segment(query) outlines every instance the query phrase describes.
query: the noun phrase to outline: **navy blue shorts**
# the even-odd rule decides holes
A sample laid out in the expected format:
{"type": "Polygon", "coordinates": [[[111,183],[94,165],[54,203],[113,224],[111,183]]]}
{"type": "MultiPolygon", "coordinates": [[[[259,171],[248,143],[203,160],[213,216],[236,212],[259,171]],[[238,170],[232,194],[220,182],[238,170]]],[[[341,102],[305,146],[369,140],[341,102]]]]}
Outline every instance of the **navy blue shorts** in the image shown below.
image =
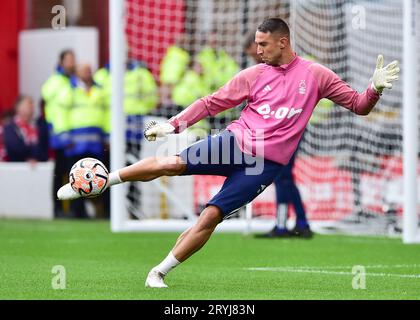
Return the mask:
{"type": "Polygon", "coordinates": [[[217,135],[210,136],[205,139],[201,140],[182,151],[179,155],[187,165],[186,172],[181,175],[215,175],[227,177],[220,191],[208,202],[206,206],[213,205],[218,207],[221,211],[225,219],[258,196],[266,187],[270,185],[283,168],[283,165],[261,158],[248,155],[242,152],[239,148],[232,132],[226,130],[217,135]]]}

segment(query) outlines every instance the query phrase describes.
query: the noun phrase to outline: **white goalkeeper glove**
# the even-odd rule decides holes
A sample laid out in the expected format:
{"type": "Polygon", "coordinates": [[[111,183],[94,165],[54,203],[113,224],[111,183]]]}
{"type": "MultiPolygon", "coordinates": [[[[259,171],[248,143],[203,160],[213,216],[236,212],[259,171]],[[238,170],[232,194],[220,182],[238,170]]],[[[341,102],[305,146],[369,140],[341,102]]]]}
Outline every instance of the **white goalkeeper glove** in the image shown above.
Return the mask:
{"type": "Polygon", "coordinates": [[[157,137],[164,137],[168,134],[170,134],[174,133],[175,129],[175,127],[171,125],[171,124],[167,122],[163,123],[158,123],[155,121],[151,121],[146,124],[146,129],[145,127],[144,134],[145,138],[149,141],[155,141],[157,137]]]}
{"type": "Polygon", "coordinates": [[[398,62],[399,61],[395,60],[383,68],[384,59],[382,55],[378,55],[376,68],[374,73],[371,79],[373,88],[377,93],[381,94],[384,88],[391,89],[392,87],[392,82],[398,79],[398,75],[400,70],[398,66],[398,62]]]}

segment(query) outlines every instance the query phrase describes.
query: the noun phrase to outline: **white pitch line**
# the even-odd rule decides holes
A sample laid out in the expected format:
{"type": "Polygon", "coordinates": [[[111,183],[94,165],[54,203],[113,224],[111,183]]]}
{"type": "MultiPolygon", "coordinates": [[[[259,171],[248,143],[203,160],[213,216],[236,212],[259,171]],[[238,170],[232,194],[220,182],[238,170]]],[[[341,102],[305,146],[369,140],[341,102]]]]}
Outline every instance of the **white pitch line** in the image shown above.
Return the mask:
{"type": "Polygon", "coordinates": [[[386,269],[387,268],[420,268],[420,265],[416,264],[408,264],[388,265],[371,265],[355,264],[355,265],[347,266],[285,266],[279,267],[277,268],[296,269],[314,269],[318,270],[331,269],[351,269],[356,265],[361,265],[367,269],[368,268],[386,269]]]}
{"type": "MultiPolygon", "coordinates": [[[[331,271],[315,269],[310,269],[288,268],[273,268],[275,267],[269,268],[270,267],[265,268],[261,268],[255,267],[257,268],[245,268],[245,270],[258,271],[266,271],[279,272],[302,273],[313,273],[322,274],[345,275],[355,275],[351,272],[339,271],[331,271]]],[[[366,272],[365,274],[366,276],[387,277],[410,278],[420,278],[420,274],[412,275],[414,274],[401,274],[379,273],[370,273],[366,272]]]]}

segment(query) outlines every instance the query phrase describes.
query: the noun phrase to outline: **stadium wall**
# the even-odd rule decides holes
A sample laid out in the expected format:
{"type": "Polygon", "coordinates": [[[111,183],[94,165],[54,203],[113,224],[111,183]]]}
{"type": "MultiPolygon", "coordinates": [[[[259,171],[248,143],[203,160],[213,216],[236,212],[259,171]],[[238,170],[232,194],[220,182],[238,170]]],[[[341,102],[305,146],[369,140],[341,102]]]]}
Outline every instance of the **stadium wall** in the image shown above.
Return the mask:
{"type": "Polygon", "coordinates": [[[0,205],[0,218],[48,219],[53,219],[53,200],[51,196],[53,172],[53,162],[47,162],[34,165],[26,163],[0,163],[0,192],[1,196],[0,205]]]}
{"type": "Polygon", "coordinates": [[[0,81],[0,113],[11,108],[18,92],[18,33],[25,27],[26,1],[22,0],[16,0],[12,1],[0,1],[0,68],[1,72],[0,81]]]}

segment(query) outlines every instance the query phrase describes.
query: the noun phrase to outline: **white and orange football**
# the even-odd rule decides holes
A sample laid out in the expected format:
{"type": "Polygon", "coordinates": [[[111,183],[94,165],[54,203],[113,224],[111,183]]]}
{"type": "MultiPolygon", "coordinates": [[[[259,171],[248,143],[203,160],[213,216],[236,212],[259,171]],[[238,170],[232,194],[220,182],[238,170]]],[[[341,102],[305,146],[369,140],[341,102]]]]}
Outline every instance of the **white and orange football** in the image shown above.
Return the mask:
{"type": "Polygon", "coordinates": [[[75,163],[71,169],[69,177],[69,181],[72,189],[83,197],[90,198],[96,197],[103,192],[106,188],[108,184],[109,178],[109,173],[107,169],[104,164],[100,161],[96,159],[92,158],[84,158],[75,163]]]}

